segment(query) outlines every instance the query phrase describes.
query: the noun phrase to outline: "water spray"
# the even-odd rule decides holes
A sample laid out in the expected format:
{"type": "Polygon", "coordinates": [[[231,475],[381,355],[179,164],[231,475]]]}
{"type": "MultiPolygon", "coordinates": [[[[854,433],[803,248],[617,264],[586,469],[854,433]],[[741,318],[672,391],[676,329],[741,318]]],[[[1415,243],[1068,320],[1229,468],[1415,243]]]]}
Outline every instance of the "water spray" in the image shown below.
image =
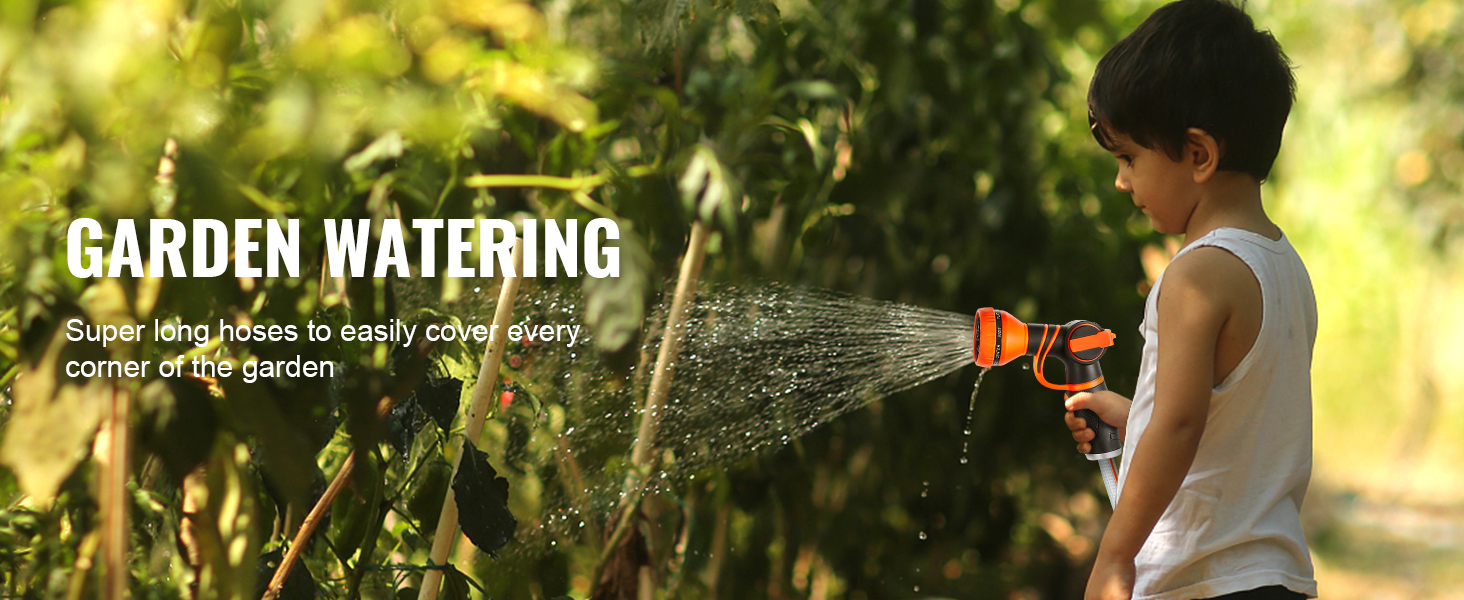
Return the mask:
{"type": "MultiPolygon", "coordinates": [[[[1025,324],[1005,311],[989,308],[981,308],[976,314],[973,336],[973,351],[975,363],[986,368],[1003,365],[1020,356],[1033,356],[1033,371],[1037,381],[1045,387],[1070,393],[1082,391],[1093,392],[1107,389],[1099,362],[1106,349],[1113,345],[1114,333],[1089,321],[1075,320],[1063,325],[1025,324]],[[1049,356],[1058,358],[1064,365],[1066,383],[1052,383],[1045,378],[1043,366],[1049,356]]],[[[1107,493],[1112,505],[1116,506],[1118,500],[1117,479],[1117,460],[1123,449],[1117,428],[1101,420],[1091,409],[1081,409],[1074,412],[1096,433],[1085,458],[1098,462],[1107,493]]]]}

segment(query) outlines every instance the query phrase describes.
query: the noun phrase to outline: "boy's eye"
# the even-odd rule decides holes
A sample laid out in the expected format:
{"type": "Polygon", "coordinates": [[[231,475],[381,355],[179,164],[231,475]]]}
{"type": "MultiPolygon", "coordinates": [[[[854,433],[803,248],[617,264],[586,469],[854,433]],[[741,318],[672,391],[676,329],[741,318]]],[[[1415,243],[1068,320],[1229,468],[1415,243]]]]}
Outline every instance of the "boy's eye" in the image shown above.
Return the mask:
{"type": "Polygon", "coordinates": [[[1125,163],[1131,165],[1133,160],[1133,156],[1125,154],[1121,154],[1116,157],[1125,163]]]}

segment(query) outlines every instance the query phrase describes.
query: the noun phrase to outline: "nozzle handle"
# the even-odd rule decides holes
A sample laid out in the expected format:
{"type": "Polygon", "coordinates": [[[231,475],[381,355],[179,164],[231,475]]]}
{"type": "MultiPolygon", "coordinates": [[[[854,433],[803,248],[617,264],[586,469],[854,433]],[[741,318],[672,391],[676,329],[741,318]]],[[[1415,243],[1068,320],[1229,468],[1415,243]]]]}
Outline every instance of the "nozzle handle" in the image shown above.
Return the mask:
{"type": "MultiPolygon", "coordinates": [[[[1092,392],[1107,390],[1099,360],[1112,342],[1112,333],[1091,322],[1076,320],[1059,327],[1047,325],[1029,325],[1029,328],[1041,327],[1044,342],[1034,357],[1034,372],[1038,373],[1039,381],[1043,381],[1040,374],[1040,363],[1050,356],[1058,358],[1064,365],[1066,386],[1056,386],[1060,389],[1092,392]],[[1105,334],[1107,343],[1095,344],[1082,344],[1073,342],[1075,337],[1081,341],[1089,336],[1105,334]],[[1053,334],[1049,342],[1049,331],[1053,334]]],[[[1075,415],[1084,419],[1088,427],[1096,433],[1090,444],[1090,451],[1084,455],[1091,461],[1105,460],[1122,454],[1122,442],[1117,428],[1103,421],[1090,409],[1075,410],[1075,415]]]]}
{"type": "MultiPolygon", "coordinates": [[[[1090,451],[1084,456],[1092,461],[1104,460],[1121,454],[1122,446],[1118,428],[1101,420],[1096,413],[1089,409],[1081,409],[1074,412],[1075,416],[1083,419],[1088,427],[1094,431],[1095,437],[1090,443],[1090,451]]],[[[1086,391],[1093,392],[1107,389],[1105,384],[1101,383],[1086,391]]],[[[1093,364],[1092,368],[1097,371],[1097,365],[1093,364]]]]}
{"type": "Polygon", "coordinates": [[[1110,458],[1121,452],[1122,445],[1117,428],[1103,421],[1091,409],[1081,409],[1073,413],[1078,417],[1084,419],[1088,427],[1095,432],[1095,437],[1090,443],[1090,452],[1085,454],[1088,459],[1095,461],[1110,458]]]}

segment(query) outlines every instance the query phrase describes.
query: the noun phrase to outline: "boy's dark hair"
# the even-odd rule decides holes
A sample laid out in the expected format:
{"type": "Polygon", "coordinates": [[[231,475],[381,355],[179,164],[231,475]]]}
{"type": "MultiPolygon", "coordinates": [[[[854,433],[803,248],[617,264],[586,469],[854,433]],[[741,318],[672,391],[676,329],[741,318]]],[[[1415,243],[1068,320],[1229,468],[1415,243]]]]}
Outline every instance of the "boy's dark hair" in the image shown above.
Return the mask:
{"type": "Polygon", "coordinates": [[[1259,181],[1266,179],[1278,154],[1283,129],[1295,95],[1296,82],[1288,59],[1270,32],[1256,31],[1252,19],[1239,7],[1221,0],[1180,0],[1157,9],[1140,26],[1113,47],[1097,64],[1088,95],[1089,119],[1093,135],[1104,148],[1113,149],[1116,133],[1125,134],[1146,148],[1162,150],[1175,160],[1181,160],[1188,127],[1196,127],[1213,136],[1222,150],[1218,169],[1245,172],[1259,181]]]}

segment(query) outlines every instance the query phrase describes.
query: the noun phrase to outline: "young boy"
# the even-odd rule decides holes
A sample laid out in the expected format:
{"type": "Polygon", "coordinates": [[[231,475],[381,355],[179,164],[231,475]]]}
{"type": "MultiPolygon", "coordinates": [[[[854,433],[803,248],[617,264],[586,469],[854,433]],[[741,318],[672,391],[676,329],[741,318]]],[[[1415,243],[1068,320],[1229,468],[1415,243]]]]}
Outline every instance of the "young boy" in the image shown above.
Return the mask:
{"type": "MultiPolygon", "coordinates": [[[[1258,31],[1243,10],[1219,0],[1181,0],[1159,9],[1099,61],[1088,95],[1093,136],[1120,161],[1115,187],[1129,194],[1159,232],[1184,235],[1186,242],[1150,292],[1141,331],[1145,340],[1139,380],[1133,401],[1111,392],[1075,394],[1066,404],[1069,411],[1088,407],[1126,433],[1119,483],[1120,499],[1103,536],[1087,588],[1087,599],[1307,598],[1318,594],[1298,513],[1310,479],[1312,442],[1310,366],[1316,330],[1315,298],[1306,269],[1285,236],[1264,212],[1259,190],[1276,157],[1296,86],[1288,60],[1271,34],[1258,31]]],[[[1094,433],[1070,412],[1065,417],[1080,450],[1086,452],[1094,433]]]]}

